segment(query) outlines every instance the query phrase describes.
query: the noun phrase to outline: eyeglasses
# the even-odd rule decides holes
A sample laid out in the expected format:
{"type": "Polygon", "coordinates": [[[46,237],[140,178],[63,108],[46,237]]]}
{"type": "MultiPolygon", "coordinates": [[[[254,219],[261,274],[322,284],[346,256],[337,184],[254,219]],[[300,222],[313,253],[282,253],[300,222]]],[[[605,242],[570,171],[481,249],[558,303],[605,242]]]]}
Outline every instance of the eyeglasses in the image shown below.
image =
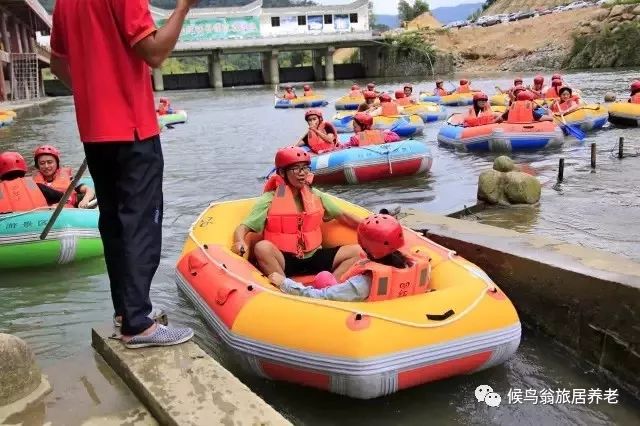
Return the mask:
{"type": "Polygon", "coordinates": [[[295,166],[287,169],[287,171],[291,171],[295,174],[306,173],[310,172],[310,167],[305,165],[306,166],[295,166]]]}

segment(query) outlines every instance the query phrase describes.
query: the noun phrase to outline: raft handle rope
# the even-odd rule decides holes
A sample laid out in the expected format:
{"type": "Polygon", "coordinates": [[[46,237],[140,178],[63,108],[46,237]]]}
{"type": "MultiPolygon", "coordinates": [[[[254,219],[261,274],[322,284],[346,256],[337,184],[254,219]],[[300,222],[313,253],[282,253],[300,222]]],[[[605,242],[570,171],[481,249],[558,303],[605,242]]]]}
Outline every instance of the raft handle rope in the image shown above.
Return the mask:
{"type": "MultiPolygon", "coordinates": [[[[418,323],[411,321],[401,320],[384,315],[368,312],[334,304],[320,299],[307,298],[286,294],[280,291],[276,291],[256,283],[250,281],[222,266],[223,264],[212,257],[203,246],[205,245],[197,239],[193,231],[196,225],[209,210],[217,204],[222,203],[211,203],[208,208],[203,211],[189,229],[189,238],[195,243],[198,248],[211,263],[218,267],[219,271],[240,282],[247,286],[254,285],[259,285],[262,290],[271,294],[277,297],[294,300],[298,302],[324,307],[351,313],[355,315],[359,314],[400,325],[424,329],[442,327],[460,320],[476,308],[489,291],[497,290],[495,285],[487,275],[477,267],[473,267],[460,261],[456,258],[456,252],[446,248],[430,240],[428,242],[445,251],[449,260],[465,269],[473,275],[483,281],[484,285],[477,297],[463,310],[458,314],[436,323],[418,323]]],[[[439,265],[439,264],[432,267],[430,271],[439,265]]],[[[405,227],[410,232],[415,232],[405,227]]]]}

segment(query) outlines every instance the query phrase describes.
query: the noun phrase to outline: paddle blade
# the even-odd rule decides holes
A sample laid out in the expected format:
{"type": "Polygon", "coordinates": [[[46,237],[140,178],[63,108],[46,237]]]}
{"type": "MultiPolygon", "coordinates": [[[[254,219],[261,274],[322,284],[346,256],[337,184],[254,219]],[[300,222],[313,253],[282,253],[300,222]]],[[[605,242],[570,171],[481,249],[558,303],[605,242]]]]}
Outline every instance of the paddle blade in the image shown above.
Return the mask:
{"type": "Polygon", "coordinates": [[[353,116],[351,115],[346,115],[346,116],[341,118],[340,121],[342,124],[346,124],[352,120],[353,118],[353,116]]]}
{"type": "Polygon", "coordinates": [[[585,139],[586,135],[579,127],[570,125],[566,124],[565,127],[566,132],[580,141],[582,141],[585,139]]]}

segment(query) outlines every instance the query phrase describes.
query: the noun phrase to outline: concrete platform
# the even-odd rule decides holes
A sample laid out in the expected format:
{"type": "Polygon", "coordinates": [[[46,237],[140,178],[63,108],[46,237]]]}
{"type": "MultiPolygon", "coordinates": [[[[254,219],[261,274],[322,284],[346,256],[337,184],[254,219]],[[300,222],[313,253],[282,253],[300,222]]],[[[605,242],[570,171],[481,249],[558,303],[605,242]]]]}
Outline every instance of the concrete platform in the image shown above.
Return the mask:
{"type": "Polygon", "coordinates": [[[432,240],[451,249],[481,267],[508,295],[526,324],[551,336],[582,358],[595,365],[603,372],[609,373],[636,396],[640,394],[640,293],[640,264],[620,256],[547,238],[413,210],[406,210],[398,216],[406,227],[423,231],[432,240]]]}
{"type": "Polygon", "coordinates": [[[290,425],[289,421],[256,395],[216,361],[208,355],[193,342],[166,348],[150,348],[135,350],[126,349],[119,341],[109,338],[114,330],[110,324],[92,331],[92,344],[95,349],[125,382],[161,425],[290,425]]]}

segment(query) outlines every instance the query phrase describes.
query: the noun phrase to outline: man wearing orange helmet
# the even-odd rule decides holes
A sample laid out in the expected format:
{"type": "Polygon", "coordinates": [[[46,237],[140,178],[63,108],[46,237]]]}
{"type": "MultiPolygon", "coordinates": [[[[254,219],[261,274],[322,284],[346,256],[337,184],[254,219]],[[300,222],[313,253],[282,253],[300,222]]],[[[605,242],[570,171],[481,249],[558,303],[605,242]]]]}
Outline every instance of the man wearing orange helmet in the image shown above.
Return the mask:
{"type": "Polygon", "coordinates": [[[171,114],[175,113],[171,106],[169,99],[165,97],[161,97],[159,100],[159,105],[157,110],[157,114],[160,115],[164,115],[171,114]]]}
{"type": "Polygon", "coordinates": [[[313,152],[318,154],[332,151],[338,148],[337,136],[337,132],[334,126],[330,123],[323,120],[322,112],[316,109],[310,109],[305,114],[305,119],[309,127],[307,132],[295,146],[308,146],[313,152]]]}
{"type": "Polygon", "coordinates": [[[516,99],[505,112],[502,117],[507,123],[516,124],[522,124],[531,123],[535,121],[551,121],[554,119],[549,115],[542,113],[534,102],[534,95],[526,89],[518,92],[516,99]]]}
{"type": "Polygon", "coordinates": [[[547,90],[544,97],[547,99],[555,99],[560,97],[559,91],[560,89],[563,85],[563,83],[561,79],[553,79],[551,83],[551,87],[547,90]]]}
{"type": "Polygon", "coordinates": [[[348,96],[353,97],[361,97],[362,95],[362,91],[358,84],[353,84],[349,93],[348,96]]]}
{"type": "Polygon", "coordinates": [[[378,96],[375,91],[365,90],[363,94],[365,102],[360,105],[357,110],[359,112],[365,112],[372,111],[376,108],[379,103],[378,96]]]}
{"type": "Polygon", "coordinates": [[[393,101],[390,95],[386,93],[379,96],[380,104],[377,108],[370,112],[371,117],[381,116],[394,117],[399,115],[404,114],[404,108],[393,101]]]}
{"type": "MultiPolygon", "coordinates": [[[[34,152],[34,162],[37,169],[33,176],[35,182],[49,187],[64,194],[73,179],[73,174],[70,168],[66,167],[60,167],[60,153],[58,149],[50,145],[44,145],[37,148],[34,152]]],[[[70,207],[87,208],[95,196],[94,189],[85,184],[79,184],[75,189],[67,203],[70,207]]]]}
{"type": "Polygon", "coordinates": [[[537,99],[543,99],[545,95],[547,89],[544,85],[544,78],[542,75],[538,75],[534,77],[533,82],[533,86],[528,87],[528,90],[534,94],[536,100],[537,99]]]}
{"type": "Polygon", "coordinates": [[[630,103],[640,104],[640,81],[636,80],[637,81],[632,82],[630,86],[630,97],[628,101],[630,103]]]}
{"type": "Polygon", "coordinates": [[[305,97],[309,97],[314,95],[314,93],[310,85],[309,84],[305,84],[303,87],[303,96],[305,97]]]}
{"type": "Polygon", "coordinates": [[[311,286],[306,286],[276,272],[269,275],[268,279],[284,293],[313,298],[341,301],[377,301],[397,298],[428,291],[430,265],[428,257],[415,252],[405,245],[403,228],[396,219],[389,215],[376,214],[364,219],[357,228],[358,242],[367,257],[354,264],[342,275],[338,275],[340,283],[335,279],[327,279],[319,273],[311,286]]]}
{"type": "Polygon", "coordinates": [[[284,87],[285,91],[280,97],[283,99],[289,100],[296,99],[297,97],[296,93],[291,85],[285,85],[284,87]]]}
{"type": "Polygon", "coordinates": [[[343,145],[343,147],[354,147],[372,145],[399,141],[400,137],[393,131],[387,130],[372,129],[373,121],[373,117],[369,114],[365,112],[357,112],[353,118],[353,126],[355,134],[352,136],[347,144],[343,145]]]}
{"type": "Polygon", "coordinates": [[[346,226],[356,229],[360,222],[358,218],[341,210],[329,196],[311,187],[312,175],[310,171],[311,158],[308,152],[298,147],[288,147],[278,150],[275,157],[276,174],[267,183],[264,194],[259,198],[246,218],[235,230],[232,251],[241,255],[250,250],[245,239],[251,231],[262,236],[262,240],[258,241],[253,248],[252,252],[261,271],[266,275],[276,272],[281,275],[288,276],[315,274],[326,270],[341,275],[358,260],[361,252],[358,245],[350,245],[339,247],[322,247],[322,225],[323,221],[337,220],[346,226]]]}

